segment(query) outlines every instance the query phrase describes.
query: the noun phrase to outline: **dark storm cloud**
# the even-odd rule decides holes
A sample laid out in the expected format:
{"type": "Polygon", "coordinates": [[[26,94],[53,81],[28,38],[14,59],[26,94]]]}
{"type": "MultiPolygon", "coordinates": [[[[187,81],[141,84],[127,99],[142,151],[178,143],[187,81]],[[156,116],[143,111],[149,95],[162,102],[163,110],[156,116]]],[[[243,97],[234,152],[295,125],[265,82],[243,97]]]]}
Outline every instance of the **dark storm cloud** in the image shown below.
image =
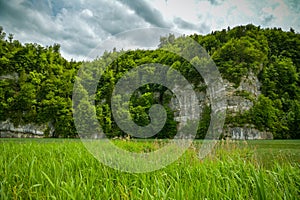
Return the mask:
{"type": "Polygon", "coordinates": [[[70,10],[72,7],[76,7],[76,1],[67,1],[49,0],[24,0],[24,1],[20,3],[25,7],[30,9],[33,10],[37,10],[42,11],[53,16],[55,16],[59,13],[60,13],[63,8],[70,10]],[[72,2],[74,3],[69,3],[72,2]]]}
{"type": "Polygon", "coordinates": [[[276,20],[275,19],[274,15],[267,15],[269,16],[265,16],[262,21],[263,26],[264,25],[269,25],[272,21],[276,20]]]}
{"type": "Polygon", "coordinates": [[[223,3],[225,1],[223,0],[196,0],[199,1],[207,1],[211,3],[213,5],[219,5],[223,3]]]}
{"type": "Polygon", "coordinates": [[[24,22],[20,23],[21,22],[20,19],[22,19],[26,13],[26,11],[16,9],[15,5],[10,2],[12,1],[5,1],[1,0],[0,3],[0,15],[1,25],[4,26],[11,23],[16,24],[15,28],[16,27],[22,27],[26,26],[24,22]]]}
{"type": "Polygon", "coordinates": [[[19,3],[17,0],[5,1],[0,0],[0,25],[4,27],[4,31],[14,33],[16,38],[22,42],[35,42],[47,46],[56,43],[61,44],[62,51],[67,58],[77,58],[86,55],[102,41],[109,36],[134,28],[142,27],[147,25],[145,21],[133,13],[130,13],[128,9],[121,4],[117,4],[113,2],[90,0],[88,6],[82,1],[72,1],[72,5],[67,1],[55,1],[51,1],[25,0],[19,3]]]}
{"type": "Polygon", "coordinates": [[[105,31],[113,35],[124,31],[143,26],[147,25],[146,24],[143,19],[133,13],[129,13],[125,8],[119,5],[118,6],[111,4],[113,5],[106,5],[106,7],[100,7],[94,10],[94,17],[90,20],[93,25],[97,25],[98,26],[105,31]]]}
{"type": "Polygon", "coordinates": [[[139,16],[152,25],[159,27],[168,28],[172,26],[172,25],[164,20],[163,16],[160,12],[160,11],[156,9],[151,7],[146,1],[142,0],[117,0],[120,2],[125,5],[126,5],[131,9],[139,16]]]}
{"type": "Polygon", "coordinates": [[[174,22],[179,28],[192,30],[196,30],[198,27],[194,24],[188,22],[184,20],[179,17],[175,17],[177,18],[174,18],[174,22]]]}
{"type": "Polygon", "coordinates": [[[194,24],[186,21],[181,18],[177,17],[174,18],[174,23],[176,24],[178,28],[186,30],[191,30],[196,31],[200,33],[205,33],[209,31],[210,31],[210,27],[205,24],[206,23],[198,24],[194,24]]]}
{"type": "Polygon", "coordinates": [[[294,11],[298,13],[300,13],[300,4],[299,0],[285,0],[286,3],[292,11],[294,11]]]}
{"type": "MultiPolygon", "coordinates": [[[[175,0],[165,3],[157,0],[64,0],[0,0],[0,26],[3,26],[5,32],[14,34],[16,39],[22,42],[38,43],[44,46],[48,46],[57,43],[61,44],[62,55],[68,59],[74,58],[79,60],[85,57],[90,51],[108,38],[119,33],[137,28],[154,27],[174,28],[181,32],[186,34],[199,33],[206,34],[210,31],[240,24],[254,23],[269,27],[281,27],[286,30],[292,27],[299,32],[300,28],[300,7],[299,0],[262,0],[258,1],[254,0],[245,0],[241,1],[235,0],[189,0],[181,4],[175,0]]],[[[144,45],[148,47],[151,40],[145,41],[144,37],[140,35],[136,35],[128,40],[128,46],[134,47],[144,45]]]]}
{"type": "Polygon", "coordinates": [[[207,0],[213,5],[219,5],[225,0],[207,0]]]}

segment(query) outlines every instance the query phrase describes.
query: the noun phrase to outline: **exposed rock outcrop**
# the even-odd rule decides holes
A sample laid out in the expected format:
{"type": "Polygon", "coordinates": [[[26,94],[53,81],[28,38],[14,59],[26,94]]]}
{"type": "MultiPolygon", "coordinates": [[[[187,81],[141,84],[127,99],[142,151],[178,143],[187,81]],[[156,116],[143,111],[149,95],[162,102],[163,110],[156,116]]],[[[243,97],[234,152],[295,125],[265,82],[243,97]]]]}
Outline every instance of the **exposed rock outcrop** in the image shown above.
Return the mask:
{"type": "MultiPolygon", "coordinates": [[[[257,77],[254,73],[250,72],[246,77],[242,77],[241,81],[238,87],[234,87],[234,84],[226,80],[223,80],[225,87],[225,94],[227,101],[227,105],[216,105],[221,107],[216,109],[226,109],[227,116],[237,116],[237,114],[242,114],[246,111],[250,110],[260,94],[261,94],[260,89],[261,85],[257,77]]],[[[255,126],[250,124],[242,124],[235,126],[229,124],[225,124],[222,134],[226,137],[229,137],[233,139],[273,139],[272,133],[265,131],[261,131],[255,128],[255,126]]],[[[185,122],[195,117],[195,113],[190,113],[191,110],[193,110],[193,105],[189,105],[190,103],[195,101],[192,91],[190,91],[185,88],[184,92],[185,96],[180,98],[185,106],[180,111],[178,99],[174,97],[171,99],[170,106],[175,112],[175,120],[185,122]],[[189,108],[192,107],[192,109],[189,108]]],[[[204,92],[199,92],[195,91],[198,98],[200,112],[205,104],[211,104],[208,98],[204,92]]],[[[219,91],[217,91],[211,91],[215,93],[219,91]]]]}
{"type": "MultiPolygon", "coordinates": [[[[259,95],[261,94],[260,89],[261,84],[256,76],[251,71],[247,76],[243,77],[238,88],[235,88],[233,84],[225,80],[226,84],[226,96],[228,104],[227,111],[228,115],[234,116],[238,114],[242,114],[246,111],[250,110],[253,105],[253,102],[257,100],[259,95]]],[[[233,139],[273,139],[272,133],[265,131],[260,131],[256,129],[254,125],[250,124],[242,124],[233,128],[231,124],[227,124],[224,129],[223,134],[224,135],[233,139]]]]}
{"type": "Polygon", "coordinates": [[[16,72],[14,73],[3,75],[0,76],[0,80],[8,79],[13,80],[18,80],[19,78],[18,74],[16,72]]]}
{"type": "Polygon", "coordinates": [[[226,80],[224,80],[226,89],[226,96],[228,104],[228,112],[233,114],[233,115],[237,113],[242,113],[245,111],[249,110],[253,105],[253,101],[257,100],[259,95],[261,94],[260,89],[261,84],[260,83],[257,77],[251,72],[247,75],[248,76],[243,77],[238,88],[235,88],[233,83],[231,83],[226,80]]]}
{"type": "Polygon", "coordinates": [[[6,121],[4,121],[0,122],[0,137],[5,138],[39,138],[44,137],[46,131],[50,131],[49,132],[50,135],[54,130],[50,128],[49,130],[49,125],[43,124],[45,125],[28,124],[24,125],[14,126],[13,123],[8,120],[6,121]]]}
{"type": "Polygon", "coordinates": [[[272,133],[265,131],[260,131],[253,127],[250,127],[245,126],[241,127],[237,127],[229,128],[227,130],[227,134],[225,134],[231,138],[231,139],[240,140],[245,140],[262,139],[273,139],[273,137],[272,133]]]}

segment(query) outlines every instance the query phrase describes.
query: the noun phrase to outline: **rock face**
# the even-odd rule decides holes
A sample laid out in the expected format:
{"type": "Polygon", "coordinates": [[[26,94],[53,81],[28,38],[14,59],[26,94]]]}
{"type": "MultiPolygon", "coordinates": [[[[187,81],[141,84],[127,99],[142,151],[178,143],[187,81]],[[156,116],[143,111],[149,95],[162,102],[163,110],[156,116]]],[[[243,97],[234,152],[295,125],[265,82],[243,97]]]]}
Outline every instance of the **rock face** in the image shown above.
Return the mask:
{"type": "MultiPolygon", "coordinates": [[[[253,106],[253,102],[257,100],[259,95],[261,94],[260,89],[261,85],[257,77],[251,71],[247,76],[243,77],[238,88],[234,88],[233,84],[225,80],[226,84],[226,91],[227,95],[226,96],[228,104],[227,110],[227,114],[233,116],[239,113],[242,114],[247,111],[253,106]]],[[[234,139],[273,139],[272,133],[264,131],[259,131],[255,126],[251,124],[247,124],[236,127],[234,127],[230,124],[226,124],[223,133],[227,137],[234,139]]]]}
{"type": "Polygon", "coordinates": [[[28,124],[21,126],[21,125],[16,127],[8,120],[6,121],[4,121],[0,122],[0,137],[5,138],[39,138],[44,137],[45,131],[46,131],[48,126],[46,125],[42,125],[28,124]]]}
{"type": "MultiPolygon", "coordinates": [[[[198,119],[201,115],[201,111],[203,107],[205,98],[205,93],[203,92],[196,92],[190,88],[186,87],[185,86],[184,91],[177,92],[183,95],[181,95],[173,96],[169,104],[170,108],[174,111],[174,117],[175,121],[179,122],[186,123],[190,120],[198,119]],[[179,107],[181,103],[182,107],[179,107]]],[[[183,87],[177,87],[175,90],[175,94],[177,89],[183,87]]],[[[168,95],[173,95],[169,93],[168,95]]]]}
{"type": "MultiPolygon", "coordinates": [[[[253,102],[257,100],[259,95],[261,94],[260,89],[261,85],[257,77],[251,71],[247,76],[243,77],[240,83],[238,88],[234,87],[234,84],[226,80],[223,80],[225,87],[225,91],[227,102],[226,107],[221,107],[217,109],[226,109],[226,114],[234,117],[238,114],[242,114],[246,111],[250,110],[253,105],[253,102]]],[[[234,139],[273,139],[272,133],[264,131],[260,131],[256,129],[254,125],[249,124],[234,126],[231,124],[225,124],[222,133],[226,137],[234,139]]],[[[195,101],[191,91],[185,90],[185,96],[180,98],[185,106],[183,109],[179,110],[179,104],[178,100],[174,97],[171,99],[170,106],[175,112],[175,121],[182,121],[186,122],[187,120],[192,119],[195,115],[189,107],[191,107],[190,103],[195,101]],[[184,108],[188,107],[189,109],[184,108]]],[[[204,92],[196,92],[198,99],[200,111],[200,115],[202,109],[205,104],[210,104],[209,100],[204,92]]]]}
{"type": "Polygon", "coordinates": [[[0,80],[9,79],[14,80],[18,80],[19,77],[17,73],[12,73],[10,74],[2,75],[0,76],[0,80]]]}
{"type": "Polygon", "coordinates": [[[250,109],[253,105],[253,101],[257,100],[259,95],[261,94],[260,89],[261,84],[260,83],[258,79],[254,74],[250,72],[246,77],[243,77],[238,88],[235,88],[234,85],[226,80],[224,80],[226,89],[226,96],[228,104],[228,108],[227,112],[234,114],[238,113],[242,113],[250,109]]]}
{"type": "Polygon", "coordinates": [[[272,133],[264,131],[260,131],[254,128],[255,127],[249,127],[245,126],[243,127],[237,127],[229,128],[227,129],[228,133],[227,135],[230,136],[231,139],[240,140],[246,140],[263,139],[273,139],[273,137],[272,133]]]}

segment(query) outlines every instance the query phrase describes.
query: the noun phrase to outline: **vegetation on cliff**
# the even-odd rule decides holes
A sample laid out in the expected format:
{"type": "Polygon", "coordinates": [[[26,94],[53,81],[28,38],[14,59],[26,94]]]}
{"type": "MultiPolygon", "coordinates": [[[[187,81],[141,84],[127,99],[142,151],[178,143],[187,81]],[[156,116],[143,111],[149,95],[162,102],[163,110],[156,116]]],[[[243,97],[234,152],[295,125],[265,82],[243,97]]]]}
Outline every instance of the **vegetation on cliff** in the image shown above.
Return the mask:
{"type": "MultiPolygon", "coordinates": [[[[114,60],[108,67],[99,81],[95,99],[96,105],[97,119],[108,137],[124,135],[123,131],[119,129],[112,116],[110,104],[111,96],[115,84],[127,71],[137,66],[147,63],[158,63],[170,66],[183,74],[195,87],[199,91],[205,92],[205,87],[201,84],[203,80],[189,62],[175,54],[163,50],[163,46],[172,46],[176,48],[184,48],[183,37],[191,37],[205,48],[216,64],[223,78],[231,82],[237,88],[243,78],[247,78],[248,73],[252,73],[257,76],[261,84],[261,93],[250,110],[235,116],[228,116],[225,123],[234,125],[253,124],[257,129],[271,131],[275,138],[300,138],[300,33],[295,33],[293,29],[287,32],[279,28],[265,29],[251,25],[246,25],[220,31],[215,31],[207,35],[193,35],[176,38],[172,35],[161,37],[161,43],[156,50],[140,50],[116,52],[107,52],[102,56],[91,62],[83,63],[87,65],[96,65],[102,66],[114,60]]],[[[52,137],[73,137],[77,135],[72,114],[72,95],[75,76],[83,62],[68,61],[60,55],[60,45],[56,44],[46,47],[36,44],[22,44],[13,38],[12,34],[7,35],[1,27],[0,37],[0,122],[8,119],[16,125],[30,123],[42,124],[49,123],[56,129],[52,137]]],[[[169,106],[172,95],[167,88],[153,84],[141,87],[132,97],[130,107],[131,115],[137,124],[144,126],[150,122],[148,114],[150,106],[158,102],[166,108],[168,119],[164,128],[158,133],[157,137],[162,138],[173,137],[177,126],[172,109],[169,106]]],[[[202,119],[199,125],[197,137],[204,138],[209,123],[210,107],[205,105],[202,114],[202,119]]],[[[84,75],[88,79],[93,77],[93,72],[84,75]]],[[[249,99],[253,98],[247,94],[249,99]]]]}

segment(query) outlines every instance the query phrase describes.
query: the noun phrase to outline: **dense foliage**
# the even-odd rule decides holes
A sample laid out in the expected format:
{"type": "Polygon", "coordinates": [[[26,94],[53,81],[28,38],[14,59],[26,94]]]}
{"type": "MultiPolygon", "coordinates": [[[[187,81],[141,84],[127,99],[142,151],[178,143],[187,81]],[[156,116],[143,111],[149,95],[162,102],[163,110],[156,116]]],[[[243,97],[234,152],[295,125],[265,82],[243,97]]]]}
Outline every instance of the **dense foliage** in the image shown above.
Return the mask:
{"type": "Polygon", "coordinates": [[[74,126],[71,109],[72,87],[77,70],[81,63],[70,62],[63,58],[60,53],[60,46],[57,44],[47,47],[43,47],[37,44],[27,44],[23,45],[18,41],[13,39],[13,35],[9,35],[8,40],[5,39],[5,34],[1,27],[0,32],[0,120],[3,121],[9,119],[16,125],[30,123],[34,123],[38,124],[49,123],[49,130],[53,126],[55,130],[53,137],[64,136],[74,136],[76,133],[74,126]]]}
{"type": "MultiPolygon", "coordinates": [[[[268,29],[262,29],[253,25],[248,25],[220,31],[216,31],[204,36],[195,34],[190,36],[205,48],[215,62],[223,77],[233,83],[235,87],[239,86],[240,80],[250,72],[258,76],[261,83],[261,94],[250,110],[236,117],[227,117],[226,123],[239,125],[248,124],[254,124],[256,128],[272,132],[275,138],[300,138],[300,34],[295,33],[293,29],[287,32],[283,31],[279,28],[268,29]]],[[[54,137],[76,136],[76,132],[72,116],[72,90],[76,74],[82,62],[66,61],[60,54],[60,46],[56,44],[48,47],[43,47],[37,44],[22,44],[13,38],[11,33],[7,38],[1,27],[0,34],[0,122],[9,119],[15,124],[25,124],[31,122],[38,124],[48,123],[49,129],[55,127],[54,137]]],[[[110,137],[125,135],[113,120],[110,107],[111,95],[117,81],[129,70],[137,66],[147,63],[158,63],[170,66],[179,71],[194,85],[197,90],[205,92],[203,80],[192,66],[184,59],[172,53],[162,50],[167,46],[181,50],[185,48],[183,40],[184,36],[177,38],[171,35],[162,38],[158,50],[142,50],[114,52],[107,52],[101,57],[84,65],[103,66],[110,63],[100,79],[95,97],[97,118],[106,134],[110,137]]],[[[132,96],[130,106],[131,115],[136,123],[143,126],[150,124],[148,113],[151,105],[158,103],[166,107],[168,120],[164,128],[157,134],[159,138],[173,137],[176,131],[177,124],[174,120],[174,111],[168,107],[173,95],[167,88],[154,84],[142,87],[132,96]]],[[[202,113],[202,119],[199,125],[197,138],[203,138],[209,124],[210,106],[205,106],[202,113]]],[[[94,71],[84,75],[87,80],[92,80],[94,71]]],[[[91,112],[91,107],[87,107],[83,109],[91,112]]],[[[89,106],[88,102],[82,105],[89,106]]]]}

